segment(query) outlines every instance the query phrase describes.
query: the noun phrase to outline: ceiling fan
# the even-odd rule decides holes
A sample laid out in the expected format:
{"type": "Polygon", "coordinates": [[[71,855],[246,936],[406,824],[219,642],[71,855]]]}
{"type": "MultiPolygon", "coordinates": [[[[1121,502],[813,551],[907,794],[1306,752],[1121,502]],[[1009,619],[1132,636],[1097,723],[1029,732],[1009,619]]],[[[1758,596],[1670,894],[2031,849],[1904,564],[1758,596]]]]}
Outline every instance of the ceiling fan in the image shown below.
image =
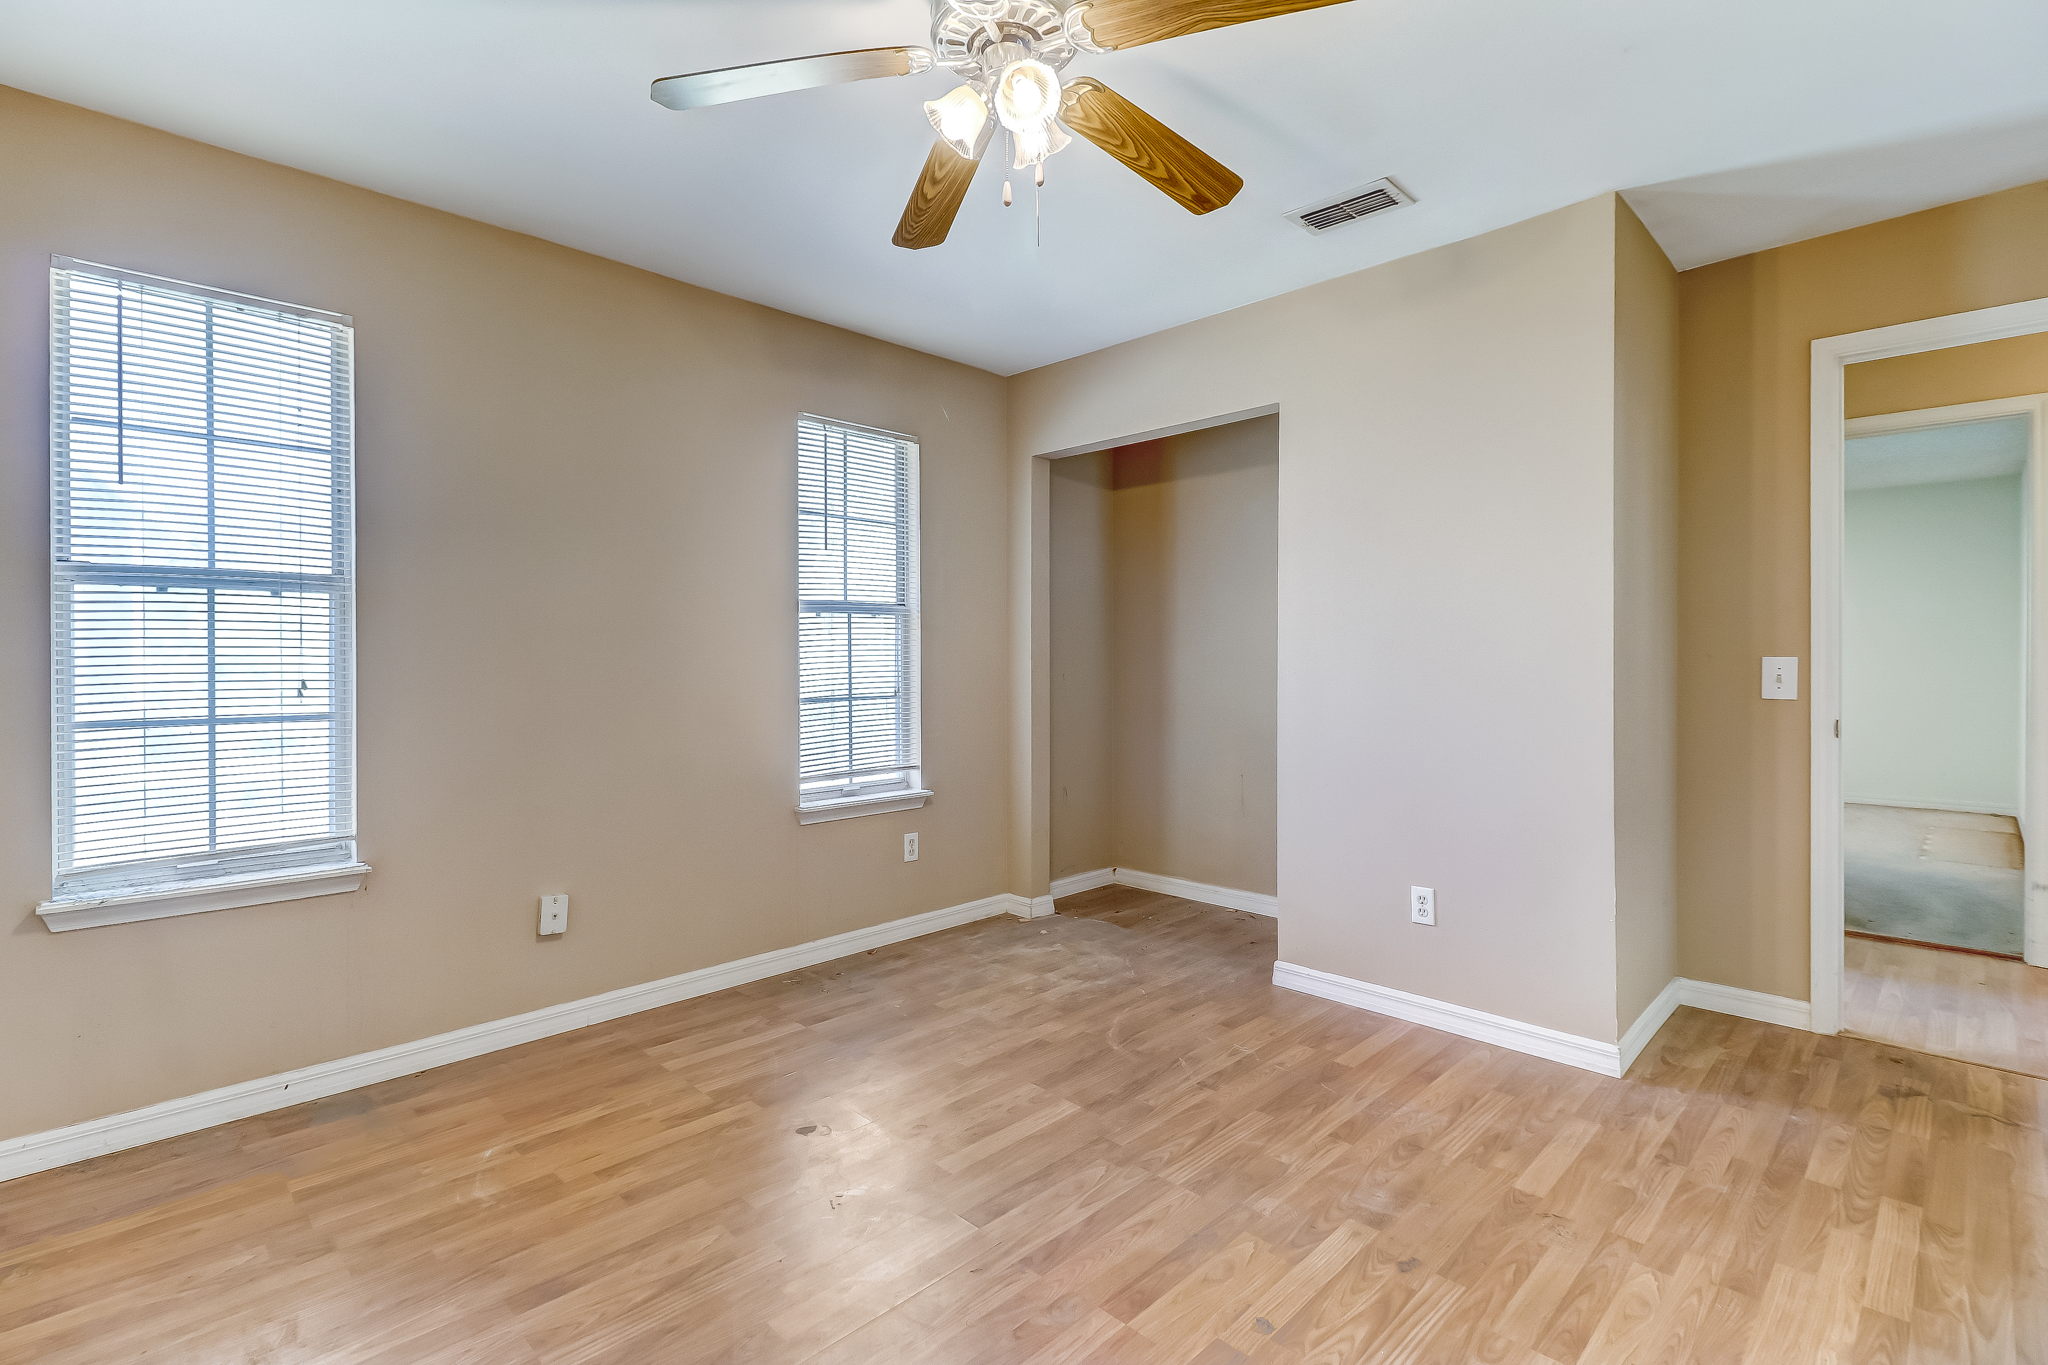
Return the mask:
{"type": "MultiPolygon", "coordinates": [[[[1242,187],[1243,179],[1092,76],[1062,81],[1060,74],[1079,54],[1097,54],[1338,3],[1347,0],[1074,0],[1063,7],[1054,0],[933,0],[932,47],[878,47],[671,76],[652,83],[651,98],[670,109],[687,110],[801,89],[947,68],[965,83],[923,106],[937,136],[892,240],[900,247],[918,250],[944,242],[989,144],[1000,130],[1015,170],[1031,169],[1042,186],[1045,160],[1071,143],[1070,131],[1093,143],[1197,215],[1228,205],[1242,187]]],[[[1013,192],[1006,178],[1003,201],[1010,204],[1013,192]]]]}

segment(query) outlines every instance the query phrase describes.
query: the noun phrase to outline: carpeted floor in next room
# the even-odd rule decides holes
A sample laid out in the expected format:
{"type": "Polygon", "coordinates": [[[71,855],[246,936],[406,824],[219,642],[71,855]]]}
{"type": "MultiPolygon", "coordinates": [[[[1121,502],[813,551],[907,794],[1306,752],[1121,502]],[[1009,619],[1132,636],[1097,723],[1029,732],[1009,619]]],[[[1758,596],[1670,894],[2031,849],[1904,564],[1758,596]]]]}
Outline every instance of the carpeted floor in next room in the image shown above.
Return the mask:
{"type": "Polygon", "coordinates": [[[2017,822],[2008,816],[1851,804],[1845,807],[1844,832],[1846,927],[1880,937],[2019,956],[2023,945],[2023,897],[2022,846],[2017,822]]]}

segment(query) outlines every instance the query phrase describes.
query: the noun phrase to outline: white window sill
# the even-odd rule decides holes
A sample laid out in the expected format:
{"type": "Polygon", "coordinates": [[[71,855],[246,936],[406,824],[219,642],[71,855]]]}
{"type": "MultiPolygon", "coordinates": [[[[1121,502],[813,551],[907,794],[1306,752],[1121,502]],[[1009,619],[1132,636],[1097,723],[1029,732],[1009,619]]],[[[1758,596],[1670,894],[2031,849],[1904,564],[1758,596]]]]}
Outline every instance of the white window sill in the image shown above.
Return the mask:
{"type": "Polygon", "coordinates": [[[796,813],[801,824],[810,824],[921,808],[932,794],[929,790],[919,789],[845,798],[799,806],[796,813]]]}
{"type": "Polygon", "coordinates": [[[359,891],[371,869],[356,863],[246,879],[193,884],[175,889],[84,899],[56,900],[39,905],[37,913],[53,933],[359,891]]]}

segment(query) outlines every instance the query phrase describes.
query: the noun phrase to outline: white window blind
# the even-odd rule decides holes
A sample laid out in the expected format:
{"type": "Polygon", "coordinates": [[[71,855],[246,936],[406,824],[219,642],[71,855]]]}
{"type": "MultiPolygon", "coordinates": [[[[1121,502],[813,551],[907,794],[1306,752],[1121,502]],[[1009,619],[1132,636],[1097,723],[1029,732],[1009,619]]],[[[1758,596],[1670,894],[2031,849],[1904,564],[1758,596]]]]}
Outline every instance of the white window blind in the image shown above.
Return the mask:
{"type": "Polygon", "coordinates": [[[918,638],[917,444],[908,437],[805,415],[798,422],[800,805],[811,805],[918,791],[919,775],[918,638]]]}
{"type": "Polygon", "coordinates": [[[62,902],[176,890],[353,864],[351,327],[347,318],[60,259],[52,272],[54,900],[62,902]]]}

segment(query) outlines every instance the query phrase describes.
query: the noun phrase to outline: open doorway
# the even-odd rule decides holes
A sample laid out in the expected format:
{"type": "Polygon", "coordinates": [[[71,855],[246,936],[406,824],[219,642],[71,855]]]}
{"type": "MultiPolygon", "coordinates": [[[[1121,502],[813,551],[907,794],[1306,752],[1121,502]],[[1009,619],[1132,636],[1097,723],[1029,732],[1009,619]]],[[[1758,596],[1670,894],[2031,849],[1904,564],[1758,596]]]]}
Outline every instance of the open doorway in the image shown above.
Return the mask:
{"type": "Polygon", "coordinates": [[[2022,836],[2025,529],[2024,482],[2032,431],[2025,415],[1959,416],[1955,410],[1934,408],[1852,420],[1848,426],[1843,587],[1843,742],[1845,909],[1849,934],[1868,940],[2020,959],[2024,948],[2024,842],[2022,836]]]}
{"type": "Polygon", "coordinates": [[[1271,916],[1277,911],[1276,802],[1278,417],[1268,415],[1056,460],[1052,464],[1049,509],[1051,779],[1050,874],[1055,898],[1077,897],[1112,884],[1271,916]]]}
{"type": "MultiPolygon", "coordinates": [[[[1843,367],[1833,584],[1816,557],[1816,721],[1831,707],[1840,724],[1834,749],[1834,826],[1832,847],[1817,837],[1816,855],[1833,857],[1840,1028],[1885,1042],[2048,1077],[2048,970],[2044,970],[2040,883],[2048,883],[2048,845],[2043,845],[2044,640],[2042,434],[2048,427],[2048,333],[1875,356],[1843,367]],[[1822,657],[1826,625],[1833,625],[1834,658],[1822,657]]],[[[1816,820],[1824,787],[1817,749],[1816,820]]]]}

